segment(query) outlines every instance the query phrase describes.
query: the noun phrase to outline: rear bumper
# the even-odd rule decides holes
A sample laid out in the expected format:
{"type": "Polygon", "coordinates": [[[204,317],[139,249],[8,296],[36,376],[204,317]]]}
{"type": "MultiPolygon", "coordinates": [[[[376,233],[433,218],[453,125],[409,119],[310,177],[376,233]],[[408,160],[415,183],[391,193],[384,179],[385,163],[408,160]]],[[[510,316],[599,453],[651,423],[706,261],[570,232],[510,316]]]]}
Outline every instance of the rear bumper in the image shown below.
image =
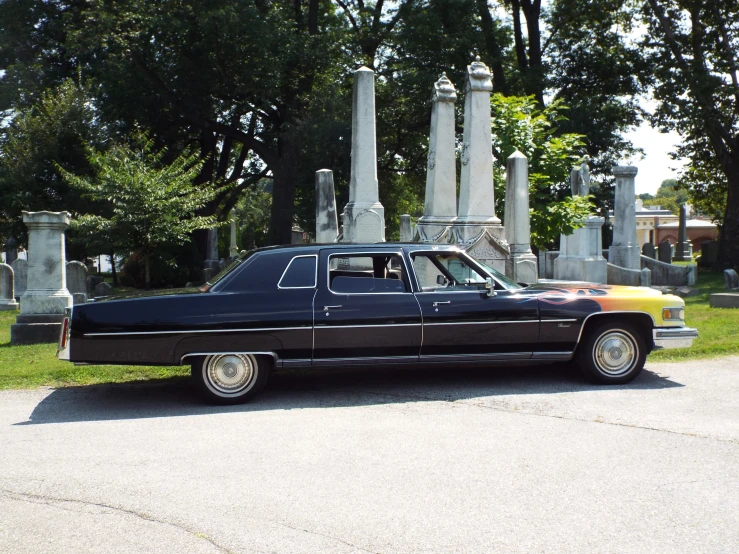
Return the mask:
{"type": "Polygon", "coordinates": [[[699,336],[697,329],[685,327],[673,327],[671,328],[655,328],[653,331],[654,345],[655,349],[682,348],[691,347],[695,338],[699,336]]]}

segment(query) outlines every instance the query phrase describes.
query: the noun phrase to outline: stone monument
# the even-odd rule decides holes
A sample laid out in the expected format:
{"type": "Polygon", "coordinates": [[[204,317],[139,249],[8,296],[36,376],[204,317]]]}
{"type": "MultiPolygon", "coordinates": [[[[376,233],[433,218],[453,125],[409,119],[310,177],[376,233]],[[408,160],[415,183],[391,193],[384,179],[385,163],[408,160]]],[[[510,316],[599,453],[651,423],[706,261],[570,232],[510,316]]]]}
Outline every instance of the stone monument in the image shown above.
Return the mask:
{"type": "Polygon", "coordinates": [[[349,199],[342,216],[343,242],[372,243],[385,241],[385,231],[384,208],[379,200],[376,159],[374,72],[366,67],[360,67],[354,74],[352,126],[351,165],[349,199]]]}
{"type": "Polygon", "coordinates": [[[64,310],[72,305],[73,299],[66,287],[64,232],[70,222],[70,214],[66,212],[29,212],[23,211],[23,220],[28,229],[28,273],[27,288],[20,300],[21,311],[11,329],[11,344],[26,344],[58,341],[64,310]]]}
{"type": "MultiPolygon", "coordinates": [[[[589,216],[582,222],[583,226],[577,229],[570,235],[560,235],[560,254],[554,261],[554,279],[561,280],[584,281],[602,284],[607,283],[607,262],[602,253],[602,228],[605,220],[601,217],[589,216]]],[[[571,188],[573,196],[586,196],[590,194],[590,174],[586,159],[579,167],[571,169],[571,188]]]]}
{"type": "Polygon", "coordinates": [[[454,241],[476,258],[503,273],[510,251],[500,219],[496,217],[493,184],[493,171],[490,94],[493,88],[491,71],[478,57],[467,68],[465,91],[464,126],[461,160],[460,193],[458,215],[453,227],[454,241]]]}
{"type": "Polygon", "coordinates": [[[218,231],[217,227],[214,227],[208,230],[207,234],[206,255],[206,259],[203,264],[203,280],[207,282],[211,277],[217,274],[220,270],[220,262],[218,256],[218,231]]]}
{"type": "Polygon", "coordinates": [[[334,183],[332,171],[327,169],[317,170],[315,177],[316,195],[316,228],[315,237],[317,243],[335,243],[338,239],[338,224],[334,183]]]}
{"type": "Polygon", "coordinates": [[[651,243],[645,243],[642,247],[642,255],[648,257],[652,259],[656,259],[656,250],[655,246],[651,243]]]}
{"type": "Polygon", "coordinates": [[[6,241],[4,245],[6,254],[5,263],[9,265],[13,263],[18,258],[17,243],[13,237],[9,237],[6,241]]]}
{"type": "Polygon", "coordinates": [[[239,254],[239,250],[237,244],[237,232],[235,215],[233,209],[231,212],[230,235],[230,239],[229,256],[231,259],[236,258],[239,254]]]}
{"type": "Polygon", "coordinates": [[[14,286],[16,298],[20,298],[25,293],[27,286],[27,270],[28,264],[26,259],[18,258],[10,264],[14,272],[14,286]]]}
{"type": "Polygon", "coordinates": [[[671,264],[672,258],[672,247],[668,239],[664,239],[657,247],[658,256],[658,260],[663,263],[671,264]]]}
{"type": "Polygon", "coordinates": [[[636,237],[635,192],[635,179],[638,169],[633,166],[614,166],[613,171],[616,178],[616,186],[614,208],[614,215],[613,242],[609,250],[609,263],[624,268],[636,270],[641,270],[640,250],[636,237]]]}
{"type": "Polygon", "coordinates": [[[84,263],[79,261],[70,261],[65,264],[67,289],[72,296],[75,304],[85,301],[81,295],[85,295],[84,297],[86,300],[87,290],[87,269],[84,263]]]}
{"type": "Polygon", "coordinates": [[[4,263],[0,263],[0,311],[14,311],[18,309],[18,304],[15,299],[14,286],[14,276],[12,267],[9,265],[4,263]]]}
{"type": "Polygon", "coordinates": [[[414,233],[413,232],[411,218],[410,214],[401,214],[400,217],[400,242],[412,242],[414,233]]]}
{"type": "Polygon", "coordinates": [[[680,206],[679,220],[678,241],[675,250],[675,255],[674,259],[678,261],[692,261],[692,244],[687,237],[687,205],[684,204],[680,206]]]}
{"type": "Polygon", "coordinates": [[[537,261],[530,247],[529,181],[528,176],[528,162],[526,157],[517,150],[506,160],[506,190],[505,221],[506,237],[510,250],[510,256],[506,261],[506,275],[515,281],[521,283],[533,284],[537,282],[537,261]]]}
{"type": "Polygon", "coordinates": [[[425,197],[424,212],[417,225],[418,240],[422,242],[448,242],[451,238],[451,227],[457,215],[456,176],[455,123],[455,104],[457,97],[455,87],[444,73],[434,85],[432,93],[432,108],[425,197]]]}

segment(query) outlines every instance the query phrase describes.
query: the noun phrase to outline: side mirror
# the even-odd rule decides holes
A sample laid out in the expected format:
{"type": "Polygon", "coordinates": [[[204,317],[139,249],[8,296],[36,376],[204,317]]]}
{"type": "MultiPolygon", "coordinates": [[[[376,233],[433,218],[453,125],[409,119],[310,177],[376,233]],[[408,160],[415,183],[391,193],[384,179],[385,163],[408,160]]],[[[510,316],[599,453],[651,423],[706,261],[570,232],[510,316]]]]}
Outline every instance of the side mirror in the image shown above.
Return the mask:
{"type": "Polygon", "coordinates": [[[444,276],[440,274],[436,276],[436,281],[437,285],[444,286],[444,287],[448,286],[449,282],[445,276],[444,278],[444,276]]]}
{"type": "Polygon", "coordinates": [[[492,278],[491,277],[487,277],[485,281],[485,288],[487,292],[487,296],[490,297],[495,296],[496,294],[494,290],[495,284],[492,278]]]}

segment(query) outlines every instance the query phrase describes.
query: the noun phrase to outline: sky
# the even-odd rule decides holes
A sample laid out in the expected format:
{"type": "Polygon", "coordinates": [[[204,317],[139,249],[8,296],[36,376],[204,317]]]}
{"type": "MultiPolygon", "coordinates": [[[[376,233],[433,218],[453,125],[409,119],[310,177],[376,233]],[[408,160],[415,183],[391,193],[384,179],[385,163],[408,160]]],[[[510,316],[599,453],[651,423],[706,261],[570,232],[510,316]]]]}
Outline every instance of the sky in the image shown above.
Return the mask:
{"type": "Polygon", "coordinates": [[[680,160],[672,160],[668,155],[680,142],[680,136],[676,132],[662,133],[652,127],[645,121],[639,127],[624,135],[626,139],[630,140],[635,147],[644,149],[644,159],[637,156],[625,159],[623,163],[638,166],[638,172],[635,182],[636,194],[647,193],[655,194],[659,186],[663,180],[677,177],[685,162],[680,160]]]}

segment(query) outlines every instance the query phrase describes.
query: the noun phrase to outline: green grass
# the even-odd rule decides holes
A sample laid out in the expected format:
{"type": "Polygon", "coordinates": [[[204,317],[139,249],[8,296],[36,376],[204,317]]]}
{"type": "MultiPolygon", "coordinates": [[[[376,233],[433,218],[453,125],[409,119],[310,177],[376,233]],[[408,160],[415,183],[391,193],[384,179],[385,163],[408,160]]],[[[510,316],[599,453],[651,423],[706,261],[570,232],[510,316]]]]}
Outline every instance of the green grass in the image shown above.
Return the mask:
{"type": "MultiPolygon", "coordinates": [[[[124,382],[184,376],[189,375],[189,367],[91,366],[75,366],[68,362],[56,360],[56,344],[10,346],[10,325],[15,322],[16,312],[0,312],[0,389],[19,388],[33,388],[41,386],[58,386],[124,382]]],[[[739,309],[714,309],[709,306],[709,294],[724,291],[722,272],[699,271],[699,283],[700,295],[686,299],[686,324],[699,330],[700,336],[689,349],[673,349],[654,352],[649,356],[651,361],[680,361],[739,354],[739,309]]]]}

